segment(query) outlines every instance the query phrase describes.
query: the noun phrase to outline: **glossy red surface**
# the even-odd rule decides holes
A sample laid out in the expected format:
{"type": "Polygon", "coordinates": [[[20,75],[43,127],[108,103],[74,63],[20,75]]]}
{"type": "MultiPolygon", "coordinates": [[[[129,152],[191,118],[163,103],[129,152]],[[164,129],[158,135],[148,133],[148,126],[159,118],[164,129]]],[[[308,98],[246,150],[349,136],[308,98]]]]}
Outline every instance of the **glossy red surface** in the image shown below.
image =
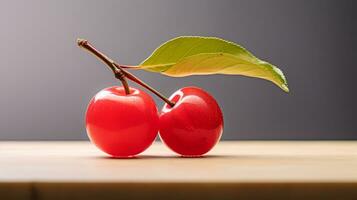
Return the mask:
{"type": "Polygon", "coordinates": [[[98,148],[110,155],[117,157],[128,157],[136,155],[142,152],[152,144],[157,135],[159,127],[159,118],[157,108],[152,98],[144,92],[134,88],[130,88],[130,94],[126,95],[124,89],[121,87],[111,87],[102,90],[93,97],[88,106],[86,116],[86,127],[89,138],[98,148]]]}
{"type": "Polygon", "coordinates": [[[200,88],[194,87],[185,87],[175,92],[169,99],[177,103],[171,108],[169,105],[165,104],[160,115],[160,136],[162,140],[170,149],[179,154],[185,156],[200,156],[206,153],[213,148],[215,144],[219,141],[223,131],[223,116],[220,107],[212,96],[200,88]]]}

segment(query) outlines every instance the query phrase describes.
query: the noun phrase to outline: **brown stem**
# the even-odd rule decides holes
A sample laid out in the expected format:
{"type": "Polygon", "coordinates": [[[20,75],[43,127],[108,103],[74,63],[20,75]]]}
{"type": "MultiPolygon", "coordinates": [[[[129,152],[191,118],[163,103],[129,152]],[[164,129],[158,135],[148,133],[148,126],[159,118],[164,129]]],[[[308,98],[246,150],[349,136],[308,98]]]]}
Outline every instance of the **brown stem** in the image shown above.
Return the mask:
{"type": "Polygon", "coordinates": [[[141,67],[136,66],[122,65],[118,65],[120,64],[115,63],[116,66],[118,66],[123,69],[138,69],[141,67]]]}
{"type": "MultiPolygon", "coordinates": [[[[164,96],[156,90],[138,78],[132,74],[125,70],[122,70],[122,71],[127,78],[136,83],[140,85],[150,91],[156,95],[169,105],[172,107],[176,104],[175,103],[171,101],[164,96]]],[[[114,65],[119,68],[122,67],[115,63],[114,65]]]]}
{"type": "Polygon", "coordinates": [[[108,57],[93,47],[87,40],[81,39],[77,39],[77,42],[78,46],[88,51],[93,54],[107,65],[113,72],[116,78],[120,80],[124,88],[126,94],[130,94],[130,92],[129,87],[124,74],[121,68],[116,67],[116,66],[113,60],[108,57]]]}
{"type": "Polygon", "coordinates": [[[93,54],[101,60],[106,64],[108,65],[115,75],[115,77],[121,80],[124,88],[128,87],[128,91],[129,91],[129,87],[127,85],[125,78],[127,78],[140,85],[147,89],[156,95],[169,105],[172,107],[176,104],[175,103],[171,101],[156,90],[135,76],[124,69],[122,68],[130,69],[134,69],[138,67],[134,66],[130,66],[120,65],[116,63],[111,59],[92,46],[87,40],[79,39],[78,38],[77,42],[79,46],[87,50],[93,54]]]}

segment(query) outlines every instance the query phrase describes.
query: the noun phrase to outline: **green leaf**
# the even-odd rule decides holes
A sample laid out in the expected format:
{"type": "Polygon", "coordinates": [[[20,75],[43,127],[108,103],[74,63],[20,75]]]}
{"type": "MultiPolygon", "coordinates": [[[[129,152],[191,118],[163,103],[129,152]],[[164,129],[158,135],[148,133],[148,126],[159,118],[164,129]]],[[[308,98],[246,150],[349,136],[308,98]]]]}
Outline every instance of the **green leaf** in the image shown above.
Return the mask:
{"type": "Polygon", "coordinates": [[[289,91],[286,79],[281,70],[269,63],[261,60],[239,45],[219,38],[211,37],[187,36],[183,36],[181,37],[175,38],[163,44],[159,47],[144,61],[139,66],[139,68],[153,72],[157,72],[174,77],[182,77],[192,75],[226,74],[231,75],[241,75],[259,78],[271,81],[287,92],[289,91]]]}

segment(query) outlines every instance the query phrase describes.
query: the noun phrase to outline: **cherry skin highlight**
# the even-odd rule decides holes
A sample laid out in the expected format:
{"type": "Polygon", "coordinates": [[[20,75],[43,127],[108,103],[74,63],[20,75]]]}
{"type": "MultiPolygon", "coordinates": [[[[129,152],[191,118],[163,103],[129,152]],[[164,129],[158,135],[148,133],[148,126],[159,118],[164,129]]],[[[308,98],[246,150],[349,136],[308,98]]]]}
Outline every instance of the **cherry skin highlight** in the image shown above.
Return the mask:
{"type": "Polygon", "coordinates": [[[125,91],[123,87],[111,87],[102,90],[93,97],[88,106],[86,114],[86,127],[87,133],[92,143],[93,143],[100,149],[106,153],[114,157],[129,157],[137,155],[147,149],[153,142],[157,135],[159,127],[159,118],[156,105],[151,96],[140,90],[134,88],[130,88],[130,94],[125,94],[125,91]]]}
{"type": "Polygon", "coordinates": [[[167,104],[165,104],[160,115],[160,127],[159,134],[161,139],[170,149],[179,154],[186,157],[194,157],[201,156],[211,150],[219,140],[223,131],[223,116],[220,107],[214,98],[208,93],[202,89],[195,87],[185,87],[175,92],[169,99],[176,103],[172,108],[167,104]]]}

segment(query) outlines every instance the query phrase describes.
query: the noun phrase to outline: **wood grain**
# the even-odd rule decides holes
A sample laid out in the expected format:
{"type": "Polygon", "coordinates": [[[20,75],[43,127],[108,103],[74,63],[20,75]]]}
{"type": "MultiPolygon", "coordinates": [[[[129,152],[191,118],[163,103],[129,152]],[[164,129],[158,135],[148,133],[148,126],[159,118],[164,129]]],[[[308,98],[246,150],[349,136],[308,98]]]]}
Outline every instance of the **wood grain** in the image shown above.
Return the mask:
{"type": "Polygon", "coordinates": [[[220,142],[207,156],[200,158],[180,158],[160,143],[156,143],[139,157],[131,159],[115,159],[108,157],[88,142],[0,142],[0,199],[96,199],[105,197],[109,199],[141,199],[145,197],[149,199],[186,199],[190,198],[207,199],[250,199],[254,198],[277,199],[357,199],[357,142],[349,141],[310,142],[302,141],[257,141],[253,142],[243,141],[241,142],[220,142]]]}

